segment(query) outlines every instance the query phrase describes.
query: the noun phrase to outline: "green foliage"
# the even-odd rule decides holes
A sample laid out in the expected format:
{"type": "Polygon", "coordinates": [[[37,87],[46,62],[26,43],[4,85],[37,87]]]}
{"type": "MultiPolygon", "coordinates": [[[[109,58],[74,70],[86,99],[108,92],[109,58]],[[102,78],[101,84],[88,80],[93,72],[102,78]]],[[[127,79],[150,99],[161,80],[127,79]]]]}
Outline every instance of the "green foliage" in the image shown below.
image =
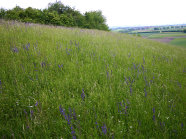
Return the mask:
{"type": "Polygon", "coordinates": [[[86,26],[87,28],[98,29],[103,30],[101,29],[105,30],[108,30],[108,25],[107,27],[105,23],[106,21],[106,20],[103,16],[101,11],[93,11],[91,12],[86,12],[85,14],[86,24],[87,22],[86,26]]]}
{"type": "Polygon", "coordinates": [[[184,29],[183,32],[186,33],[186,29],[184,29]]]}
{"type": "Polygon", "coordinates": [[[6,13],[5,9],[1,8],[0,11],[0,19],[3,19],[6,13]]]}
{"type": "Polygon", "coordinates": [[[50,24],[60,26],[66,26],[71,27],[75,26],[76,27],[93,29],[106,30],[108,31],[109,29],[105,22],[106,22],[106,20],[103,16],[101,12],[102,11],[86,12],[85,15],[82,14],[78,11],[68,6],[66,6],[59,1],[60,2],[50,3],[48,4],[48,8],[43,10],[33,9],[35,8],[30,7],[23,9],[18,6],[11,10],[7,10],[7,11],[3,9],[0,10],[0,18],[10,19],[12,20],[16,20],[24,22],[37,23],[46,24],[50,24]]]}

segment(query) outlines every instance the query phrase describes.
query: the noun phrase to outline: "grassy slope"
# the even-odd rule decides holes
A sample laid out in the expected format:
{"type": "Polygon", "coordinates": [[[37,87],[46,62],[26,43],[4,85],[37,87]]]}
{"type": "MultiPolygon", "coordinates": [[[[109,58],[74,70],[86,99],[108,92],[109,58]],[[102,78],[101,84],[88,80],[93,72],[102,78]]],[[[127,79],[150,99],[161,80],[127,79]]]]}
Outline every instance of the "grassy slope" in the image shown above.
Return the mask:
{"type": "Polygon", "coordinates": [[[185,78],[186,64],[185,59],[186,49],[171,46],[132,36],[114,33],[92,30],[84,30],[72,28],[60,28],[36,25],[14,24],[4,22],[0,24],[0,45],[1,49],[0,54],[0,78],[1,82],[0,87],[0,137],[14,137],[18,138],[22,137],[39,138],[70,138],[74,136],[81,138],[102,138],[143,137],[148,138],[153,137],[158,138],[162,137],[167,138],[180,138],[184,137],[185,123],[185,78]],[[66,110],[60,115],[59,106],[66,110]]]}

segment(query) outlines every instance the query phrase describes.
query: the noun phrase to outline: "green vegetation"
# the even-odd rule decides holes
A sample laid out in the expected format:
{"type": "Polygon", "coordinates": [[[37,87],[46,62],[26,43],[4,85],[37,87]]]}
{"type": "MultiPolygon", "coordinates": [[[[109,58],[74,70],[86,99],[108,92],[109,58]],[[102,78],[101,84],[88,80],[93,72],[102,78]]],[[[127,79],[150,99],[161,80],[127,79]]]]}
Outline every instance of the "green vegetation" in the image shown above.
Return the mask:
{"type": "Polygon", "coordinates": [[[87,12],[84,14],[82,14],[78,11],[68,6],[63,5],[59,0],[58,2],[54,3],[49,3],[48,5],[48,9],[40,10],[29,7],[25,9],[23,9],[18,6],[17,6],[11,10],[0,9],[0,19],[15,20],[28,23],[36,23],[53,25],[58,26],[77,27],[83,28],[94,29],[104,30],[108,31],[109,29],[107,25],[106,24],[106,20],[101,11],[95,11],[87,12]]]}
{"type": "Polygon", "coordinates": [[[1,45],[0,57],[0,138],[95,138],[184,138],[186,121],[185,103],[186,97],[185,86],[186,76],[185,78],[186,66],[185,57],[186,49],[172,46],[125,34],[94,30],[50,26],[30,24],[26,24],[14,22],[7,22],[0,20],[0,47],[1,45]]]}
{"type": "Polygon", "coordinates": [[[178,46],[181,46],[186,48],[186,38],[175,38],[174,40],[170,41],[170,44],[178,46]]]}
{"type": "Polygon", "coordinates": [[[162,38],[169,37],[179,37],[186,36],[186,34],[181,32],[171,33],[173,32],[167,32],[165,33],[139,33],[140,35],[146,37],[150,39],[162,38]]]}

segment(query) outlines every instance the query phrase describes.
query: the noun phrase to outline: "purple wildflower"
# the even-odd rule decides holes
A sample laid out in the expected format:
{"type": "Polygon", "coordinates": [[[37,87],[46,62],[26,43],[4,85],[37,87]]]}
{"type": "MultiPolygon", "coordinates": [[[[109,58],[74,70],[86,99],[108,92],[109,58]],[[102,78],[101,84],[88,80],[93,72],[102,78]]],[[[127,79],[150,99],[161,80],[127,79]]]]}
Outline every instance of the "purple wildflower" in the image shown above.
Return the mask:
{"type": "Polygon", "coordinates": [[[60,68],[63,68],[63,64],[57,66],[60,68]]]}
{"type": "Polygon", "coordinates": [[[45,65],[46,67],[46,63],[44,62],[41,63],[42,69],[45,65]]]}
{"type": "Polygon", "coordinates": [[[155,108],[153,106],[153,119],[155,122],[155,108]]]}
{"type": "Polygon", "coordinates": [[[134,70],[135,69],[137,69],[136,65],[133,63],[134,70]]]}
{"type": "Polygon", "coordinates": [[[69,126],[71,123],[71,115],[69,114],[67,114],[67,119],[66,119],[68,123],[69,126]]]}
{"type": "Polygon", "coordinates": [[[105,124],[104,125],[103,127],[102,125],[102,131],[106,136],[107,132],[107,128],[105,124]]]}
{"type": "Polygon", "coordinates": [[[29,42],[26,46],[26,50],[28,51],[30,47],[30,43],[29,42]]]}
{"type": "Polygon", "coordinates": [[[143,71],[144,71],[144,67],[145,66],[141,65],[143,71]]]}
{"type": "Polygon", "coordinates": [[[68,52],[68,48],[66,48],[66,52],[68,56],[70,53],[68,52]]]}
{"type": "Polygon", "coordinates": [[[84,89],[82,89],[82,92],[81,97],[83,101],[85,100],[85,96],[84,89]]]}
{"type": "Polygon", "coordinates": [[[74,135],[75,133],[73,126],[71,126],[71,134],[74,135]]]}
{"type": "Polygon", "coordinates": [[[63,108],[62,108],[60,104],[59,109],[59,110],[62,116],[63,115],[65,118],[65,112],[63,108]]]}
{"type": "Polygon", "coordinates": [[[160,126],[162,127],[166,125],[165,124],[164,122],[160,122],[160,126]]]}
{"type": "Polygon", "coordinates": [[[16,46],[12,48],[12,50],[14,53],[18,53],[18,48],[16,46]]]}
{"type": "Polygon", "coordinates": [[[96,126],[96,128],[98,128],[98,124],[99,123],[95,122],[96,126]]]}
{"type": "Polygon", "coordinates": [[[107,78],[109,78],[109,72],[107,71],[106,70],[107,74],[107,78]]]}
{"type": "Polygon", "coordinates": [[[34,114],[33,110],[31,110],[31,118],[32,118],[34,114]]]}
{"type": "Polygon", "coordinates": [[[25,115],[27,115],[27,113],[25,109],[24,110],[25,115]]]}
{"type": "Polygon", "coordinates": [[[183,130],[183,123],[181,123],[181,127],[183,130]]]}
{"type": "Polygon", "coordinates": [[[35,106],[38,106],[38,102],[37,100],[35,106]]]}
{"type": "Polygon", "coordinates": [[[145,64],[145,60],[143,56],[143,64],[145,64]]]}
{"type": "Polygon", "coordinates": [[[74,120],[77,120],[76,113],[75,114],[75,109],[73,109],[73,116],[74,120]]]}
{"type": "Polygon", "coordinates": [[[132,96],[132,86],[130,86],[130,93],[132,96]]]}

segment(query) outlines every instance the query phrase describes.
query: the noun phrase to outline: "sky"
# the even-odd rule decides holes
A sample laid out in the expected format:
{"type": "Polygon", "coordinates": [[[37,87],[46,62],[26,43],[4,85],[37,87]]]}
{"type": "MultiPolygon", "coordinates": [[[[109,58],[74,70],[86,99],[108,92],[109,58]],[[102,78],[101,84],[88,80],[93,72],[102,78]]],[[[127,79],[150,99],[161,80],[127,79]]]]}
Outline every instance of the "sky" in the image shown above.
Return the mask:
{"type": "MultiPolygon", "coordinates": [[[[74,8],[82,13],[85,13],[86,11],[101,10],[103,15],[106,17],[106,23],[109,27],[128,26],[142,26],[159,25],[182,24],[186,24],[186,10],[185,6],[186,4],[186,0],[61,0],[61,2],[65,5],[67,5],[74,8]]],[[[56,2],[56,0],[0,0],[0,8],[11,9],[15,7],[16,5],[22,7],[20,8],[34,7],[32,8],[42,9],[47,8],[49,2],[56,2]]]]}

